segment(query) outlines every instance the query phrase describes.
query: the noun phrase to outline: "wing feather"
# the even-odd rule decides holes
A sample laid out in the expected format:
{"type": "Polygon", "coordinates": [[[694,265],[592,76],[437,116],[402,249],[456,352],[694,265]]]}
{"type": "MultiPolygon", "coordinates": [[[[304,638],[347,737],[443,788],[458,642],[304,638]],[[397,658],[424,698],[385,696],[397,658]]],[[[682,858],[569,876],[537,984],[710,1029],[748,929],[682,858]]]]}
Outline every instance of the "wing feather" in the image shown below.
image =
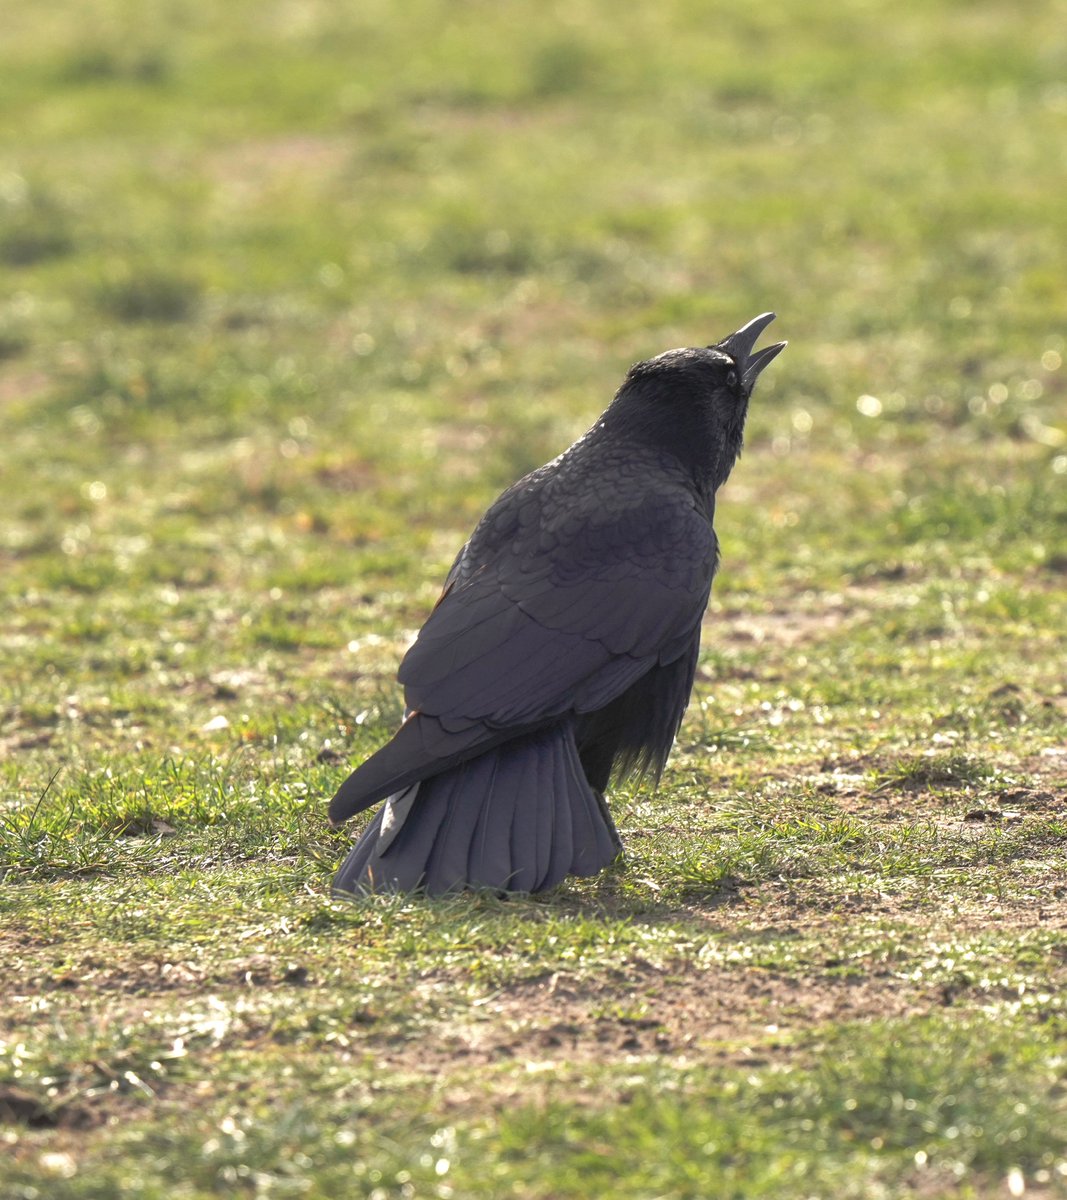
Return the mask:
{"type": "MultiPolygon", "coordinates": [[[[614,460],[552,463],[510,489],[491,507],[451,567],[441,597],[399,668],[409,717],[392,741],[351,773],[331,803],[331,819],[337,823],[388,794],[472,758],[514,736],[570,714],[580,718],[610,705],[655,669],[678,659],[697,640],[718,556],[709,503],[699,497],[677,466],[656,453],[627,445],[614,460]]],[[[547,832],[539,825],[535,833],[539,847],[547,832]]],[[[543,869],[551,876],[558,864],[544,861],[543,869]]]]}
{"type": "Polygon", "coordinates": [[[592,529],[580,522],[532,554],[509,544],[477,565],[460,562],[453,572],[458,580],[442,598],[402,663],[399,675],[409,708],[444,718],[476,720],[494,728],[521,726],[607,702],[656,664],[666,647],[688,645],[706,607],[717,551],[710,523],[688,495],[650,495],[592,529]],[[640,536],[628,549],[625,527],[633,521],[640,536]]]}

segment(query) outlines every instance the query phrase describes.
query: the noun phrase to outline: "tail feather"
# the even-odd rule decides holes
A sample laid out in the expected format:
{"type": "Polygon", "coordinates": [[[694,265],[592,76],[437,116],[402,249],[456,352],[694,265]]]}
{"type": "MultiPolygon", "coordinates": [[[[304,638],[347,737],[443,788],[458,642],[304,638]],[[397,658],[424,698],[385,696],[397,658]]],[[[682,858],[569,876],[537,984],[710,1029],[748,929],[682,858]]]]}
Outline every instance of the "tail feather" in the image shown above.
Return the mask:
{"type": "MultiPolygon", "coordinates": [[[[499,756],[494,756],[491,775],[482,803],[474,836],[470,840],[466,877],[474,879],[496,876],[507,881],[507,887],[514,889],[513,855],[511,841],[511,832],[518,804],[499,803],[496,798],[500,765],[499,756]]],[[[531,774],[527,761],[523,777],[509,784],[518,798],[526,789],[526,782],[531,774]]]]}
{"type": "Polygon", "coordinates": [[[422,798],[417,795],[415,807],[421,808],[421,819],[417,821],[405,820],[399,831],[389,836],[383,830],[383,819],[387,809],[386,803],[381,806],[334,878],[332,891],[343,893],[382,890],[380,859],[386,853],[392,853],[393,868],[390,874],[388,891],[412,891],[420,886],[424,872],[424,865],[435,843],[444,814],[442,806],[422,806],[417,802],[422,798]]]}
{"type": "MultiPolygon", "coordinates": [[[[575,806],[572,817],[575,831],[574,842],[575,850],[572,869],[577,876],[595,874],[605,857],[614,858],[621,848],[613,826],[608,826],[603,819],[604,806],[602,800],[587,786],[581,792],[583,803],[575,806]]],[[[580,763],[576,761],[571,767],[572,773],[581,771],[580,763]]]]}
{"type": "MultiPolygon", "coordinates": [[[[515,804],[510,833],[510,857],[512,865],[512,889],[518,891],[531,892],[536,891],[543,873],[538,858],[539,804],[515,804]]],[[[543,789],[542,780],[541,755],[534,755],[530,770],[532,790],[539,796],[543,789]]]]}
{"type": "MultiPolygon", "coordinates": [[[[426,785],[427,800],[441,812],[438,829],[427,855],[423,883],[428,892],[435,894],[453,890],[466,876],[471,831],[469,814],[463,805],[449,803],[448,793],[436,782],[442,778],[438,776],[426,785]]],[[[454,786],[457,792],[464,795],[469,794],[471,785],[481,773],[482,760],[475,760],[461,765],[455,772],[454,786]]],[[[409,821],[421,822],[421,812],[415,811],[409,817],[409,821]]]]}
{"type": "MultiPolygon", "coordinates": [[[[539,887],[546,890],[557,885],[569,873],[574,855],[574,845],[572,815],[572,803],[565,755],[555,755],[552,762],[551,800],[554,805],[554,812],[548,869],[545,877],[539,887]]],[[[581,803],[581,797],[575,797],[575,803],[581,803]]]]}
{"type": "Polygon", "coordinates": [[[550,756],[539,756],[536,764],[538,776],[538,796],[544,798],[537,804],[532,806],[536,823],[536,840],[534,848],[534,857],[536,868],[534,891],[542,890],[546,887],[545,881],[548,877],[554,831],[555,806],[552,800],[554,783],[553,778],[553,762],[550,756]]]}
{"type": "MultiPolygon", "coordinates": [[[[596,858],[598,849],[598,837],[599,813],[594,796],[588,787],[581,792],[582,803],[575,805],[572,814],[574,850],[572,870],[577,874],[589,874],[587,863],[596,858]]],[[[569,773],[573,776],[573,766],[568,763],[569,773]]]]}
{"type": "Polygon", "coordinates": [[[421,887],[432,895],[478,886],[517,891],[539,891],[555,886],[569,874],[593,875],[614,860],[621,846],[602,797],[590,788],[581,767],[571,725],[561,724],[513,740],[421,782],[398,831],[384,830],[382,806],[334,878],[335,892],[407,891],[421,887]]]}

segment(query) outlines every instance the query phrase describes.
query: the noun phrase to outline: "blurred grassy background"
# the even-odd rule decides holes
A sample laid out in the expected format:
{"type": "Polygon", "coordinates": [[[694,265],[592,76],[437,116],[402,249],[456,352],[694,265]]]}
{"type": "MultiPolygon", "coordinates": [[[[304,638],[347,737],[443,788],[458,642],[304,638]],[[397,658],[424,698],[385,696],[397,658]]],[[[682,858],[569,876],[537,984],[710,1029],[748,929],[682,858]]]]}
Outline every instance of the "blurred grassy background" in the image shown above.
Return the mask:
{"type": "Polygon", "coordinates": [[[383,3],[64,0],[3,8],[0,44],[0,861],[6,1013],[0,1017],[0,1081],[28,1092],[56,1128],[13,1126],[12,1195],[210,1195],[258,1172],[257,1194],[476,1195],[602,1195],[614,1161],[634,1195],[884,1195],[919,1178],[929,1194],[1002,1194],[1011,1169],[1047,1192],[1063,1162],[1062,1103],[1044,1047],[1063,1009],[991,1010],[982,978],[1038,995],[1062,977],[1067,507],[1067,6],[1061,1],[722,5],[383,3]],[[791,347],[759,386],[743,457],[716,517],[724,549],[695,705],[662,791],[618,797],[631,857],[613,876],[501,909],[485,898],[356,914],[328,907],[322,893],[346,840],[326,830],[323,804],[348,763],[385,738],[400,709],[390,677],[456,549],[495,492],[560,450],[602,411],[629,363],[673,345],[710,342],[767,308],[791,347]],[[660,1049],[621,1065],[613,1042],[542,1093],[504,1064],[485,1086],[521,1106],[509,1126],[473,1100],[443,1103],[467,1078],[455,1060],[419,1066],[419,1041],[462,1026],[481,978],[494,990],[549,972],[631,1000],[612,1020],[659,1010],[632,965],[634,948],[689,980],[686,998],[707,1019],[705,947],[748,940],[757,952],[726,956],[738,985],[771,968],[803,989],[837,977],[834,957],[891,963],[859,1033],[817,1004],[795,1010],[798,1043],[815,1054],[851,1035],[862,1121],[835,1125],[850,1082],[787,1055],[745,1018],[686,1051],[698,1075],[660,1049]],[[991,1020],[962,1049],[952,1024],[908,1025],[890,995],[945,986],[991,1020]],[[749,1115],[699,1130],[707,1161],[691,1146],[652,1171],[647,1129],[668,1131],[724,1088],[749,1115]],[[953,1124],[956,1083],[924,1078],[928,1045],[967,1062],[992,1128],[953,1124]],[[296,1042],[302,1081],[281,1086],[291,1121],[242,1149],[234,1133],[269,1114],[280,1046],[296,1042]],[[874,1145],[898,1109],[877,1092],[885,1070],[920,1097],[921,1132],[874,1145]],[[335,1055],[351,979],[384,1024],[335,1055]],[[726,1038],[774,1064],[749,1096],[744,1065],[714,1057],[726,1038]],[[366,1099],[382,1045],[401,1046],[384,1077],[399,1123],[366,1099]],[[613,1108],[638,1076],[658,1098],[631,1124],[613,1108]],[[316,1132],[356,1106],[368,1133],[338,1144],[316,1132]],[[137,970],[173,959],[188,985],[145,984],[137,970]],[[1016,1138],[1009,1096],[1023,1088],[1037,1118],[1016,1138]],[[210,1014],[240,1010],[249,1028],[228,1042],[210,1014]],[[524,956],[509,953],[515,930],[544,924],[524,956]],[[87,1134],[55,1115],[103,1112],[87,1134]],[[790,940],[798,923],[815,939],[798,960],[790,940]],[[123,1154],[106,1152],[117,1119],[127,1123],[123,1154]],[[64,1000],[54,981],[98,978],[64,1000]],[[802,1124],[829,1121],[818,1154],[802,1124]],[[515,1147],[547,1146],[535,1171],[515,1147]],[[964,944],[943,951],[962,910],[964,944]],[[989,905],[1007,932],[989,943],[989,905]],[[990,813],[977,838],[960,820],[990,813]]]}

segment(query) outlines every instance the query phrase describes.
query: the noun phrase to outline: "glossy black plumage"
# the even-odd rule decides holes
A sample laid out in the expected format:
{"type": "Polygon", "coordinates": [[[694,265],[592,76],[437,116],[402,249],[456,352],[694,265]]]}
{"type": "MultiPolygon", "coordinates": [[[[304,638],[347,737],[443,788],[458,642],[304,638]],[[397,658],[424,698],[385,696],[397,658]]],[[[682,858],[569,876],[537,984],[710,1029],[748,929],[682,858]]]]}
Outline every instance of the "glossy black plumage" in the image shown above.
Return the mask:
{"type": "Polygon", "coordinates": [[[755,379],[784,344],[753,353],[755,339],[772,318],[768,313],[711,348],[670,351],[632,368],[610,407],[588,433],[560,457],[516,483],[492,505],[453,564],[440,599],[399,669],[409,716],[391,741],[348,776],[330,804],[331,821],[338,823],[380,800],[386,801],[338,873],[334,886],[340,892],[423,889],[434,894],[470,885],[535,892],[555,885],[568,874],[593,874],[613,860],[621,846],[603,796],[611,778],[635,769],[660,774],[692,691],[701,627],[719,551],[713,529],[714,497],[740,451],[747,404],[755,379]]]}

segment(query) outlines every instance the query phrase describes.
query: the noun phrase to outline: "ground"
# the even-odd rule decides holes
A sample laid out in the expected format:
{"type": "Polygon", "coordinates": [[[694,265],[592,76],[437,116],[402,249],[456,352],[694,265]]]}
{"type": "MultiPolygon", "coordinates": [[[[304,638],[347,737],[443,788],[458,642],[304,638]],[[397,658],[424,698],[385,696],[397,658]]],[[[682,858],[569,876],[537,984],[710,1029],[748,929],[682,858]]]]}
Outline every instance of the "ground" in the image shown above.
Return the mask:
{"type": "Polygon", "coordinates": [[[626,12],[597,0],[562,5],[188,4],[63,3],[8,13],[0,56],[0,415],[5,441],[0,496],[0,1193],[14,1197],[400,1196],[409,1197],[978,1197],[1067,1195],[1067,671],[1067,459],[1063,169],[1065,6],[899,5],[769,3],[710,14],[681,0],[626,12]],[[568,445],[602,410],[630,363],[674,345],[711,342],[767,308],[790,346],[759,383],[744,455],[718,503],[723,562],[708,614],[694,699],[660,787],[624,783],[611,798],[627,852],[608,872],[537,897],[330,899],[329,879],[357,830],[329,830],[324,805],[351,765],[386,739],[402,712],[394,671],[464,537],[498,490],[568,445]]]}

